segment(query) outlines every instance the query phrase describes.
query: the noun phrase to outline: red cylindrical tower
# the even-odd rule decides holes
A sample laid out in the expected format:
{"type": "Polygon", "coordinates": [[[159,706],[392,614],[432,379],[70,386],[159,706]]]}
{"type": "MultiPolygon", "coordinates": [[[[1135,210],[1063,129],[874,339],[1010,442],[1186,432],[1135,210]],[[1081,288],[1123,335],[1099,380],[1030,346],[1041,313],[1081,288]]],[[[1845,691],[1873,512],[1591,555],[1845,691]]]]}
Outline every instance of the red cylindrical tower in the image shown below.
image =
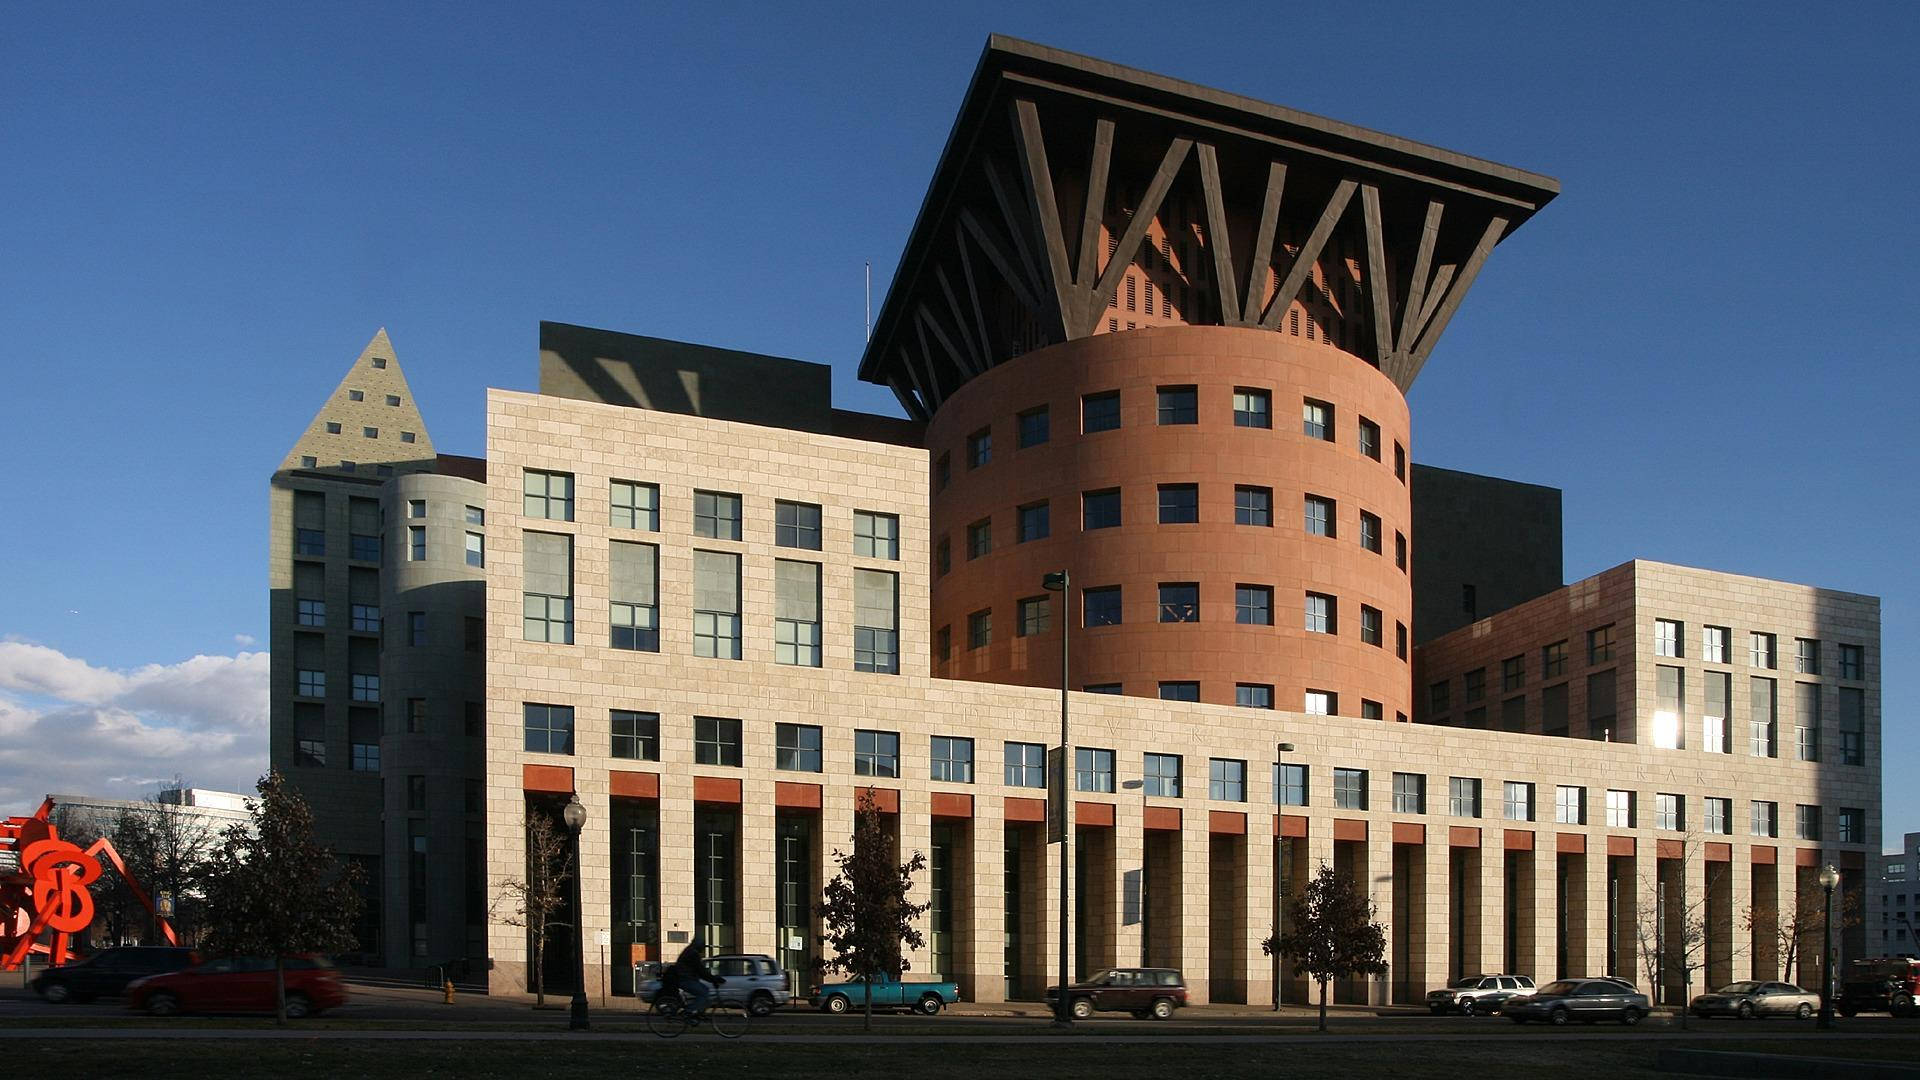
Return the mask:
{"type": "MultiPolygon", "coordinates": [[[[1041,577],[1047,570],[1069,569],[1076,584],[1073,621],[1074,688],[1117,685],[1127,695],[1157,696],[1163,683],[1197,683],[1200,701],[1234,705],[1241,685],[1272,688],[1273,707],[1300,711],[1310,690],[1332,694],[1338,713],[1361,716],[1364,702],[1379,703],[1383,719],[1409,712],[1410,674],[1402,643],[1412,606],[1405,551],[1410,512],[1404,465],[1410,418],[1404,396],[1386,374],[1332,345],[1248,327],[1164,326],[1088,337],[1029,352],[966,383],[948,398],[929,423],[928,445],[936,467],[930,520],[936,552],[946,547],[946,573],[936,564],[931,603],[937,675],[1034,685],[1057,684],[1057,607],[1043,632],[1023,635],[1021,600],[1042,598],[1041,577]],[[1162,486],[1194,490],[1197,521],[1161,521],[1162,486]],[[1083,430],[1087,401],[1118,394],[1118,427],[1083,430]],[[1086,618],[1087,590],[1119,589],[1119,622],[1086,618]],[[1086,521],[1086,501],[1119,492],[1119,524],[1086,521]],[[1022,447],[1020,417],[1046,409],[1047,440],[1022,447]],[[1309,497],[1330,509],[1331,536],[1309,529],[1309,497]],[[1302,414],[1308,404],[1327,415],[1324,438],[1309,434],[1302,414]],[[1268,426],[1256,426],[1257,407],[1236,420],[1236,394],[1244,404],[1264,403],[1268,426]],[[1308,594],[1327,598],[1328,620],[1308,614],[1308,594]],[[1047,536],[1033,539],[1038,519],[1021,511],[1047,509],[1047,536]],[[990,632],[981,646],[972,617],[990,612],[990,632]],[[1184,604],[1186,585],[1197,585],[1198,619],[1184,604]],[[985,463],[974,464],[982,432],[992,447],[985,463]],[[978,528],[984,521],[990,550],[978,552],[978,528]],[[1258,621],[1269,589],[1271,624],[1258,621]],[[1193,423],[1182,409],[1190,387],[1193,423]]],[[[1171,518],[1184,518],[1184,491],[1169,490],[1171,518]]]]}

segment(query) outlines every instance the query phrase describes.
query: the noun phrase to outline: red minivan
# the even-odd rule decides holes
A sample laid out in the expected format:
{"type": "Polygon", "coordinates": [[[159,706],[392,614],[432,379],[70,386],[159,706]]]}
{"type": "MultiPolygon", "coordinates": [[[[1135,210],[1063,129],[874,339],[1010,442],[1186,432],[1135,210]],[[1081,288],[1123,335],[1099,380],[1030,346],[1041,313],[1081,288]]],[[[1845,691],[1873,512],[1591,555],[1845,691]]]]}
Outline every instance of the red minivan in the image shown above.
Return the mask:
{"type": "MultiPolygon", "coordinates": [[[[136,981],[127,987],[127,1007],[157,1016],[168,1016],[183,1012],[275,1012],[275,980],[273,960],[259,957],[228,957],[207,961],[189,968],[136,981]]],[[[286,1013],[289,1018],[305,1018],[346,1003],[348,995],[338,971],[327,957],[315,955],[288,956],[285,961],[286,1013]]]]}

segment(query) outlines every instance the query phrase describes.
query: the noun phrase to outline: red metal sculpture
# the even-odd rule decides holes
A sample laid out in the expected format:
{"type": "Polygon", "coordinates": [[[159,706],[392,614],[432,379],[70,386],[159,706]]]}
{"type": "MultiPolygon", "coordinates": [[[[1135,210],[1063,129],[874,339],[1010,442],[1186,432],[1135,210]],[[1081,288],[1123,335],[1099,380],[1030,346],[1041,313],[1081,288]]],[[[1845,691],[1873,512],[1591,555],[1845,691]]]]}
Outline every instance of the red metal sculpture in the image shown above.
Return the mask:
{"type": "Polygon", "coordinates": [[[9,852],[14,856],[12,868],[0,863],[0,971],[17,970],[32,954],[47,957],[47,966],[58,966],[72,959],[71,938],[86,929],[96,912],[89,886],[103,873],[99,855],[109,859],[135,898],[154,916],[169,944],[179,944],[176,933],[133,878],[109,840],[102,837],[85,849],[60,837],[51,817],[55,802],[49,797],[32,816],[0,819],[0,853],[9,852]]]}

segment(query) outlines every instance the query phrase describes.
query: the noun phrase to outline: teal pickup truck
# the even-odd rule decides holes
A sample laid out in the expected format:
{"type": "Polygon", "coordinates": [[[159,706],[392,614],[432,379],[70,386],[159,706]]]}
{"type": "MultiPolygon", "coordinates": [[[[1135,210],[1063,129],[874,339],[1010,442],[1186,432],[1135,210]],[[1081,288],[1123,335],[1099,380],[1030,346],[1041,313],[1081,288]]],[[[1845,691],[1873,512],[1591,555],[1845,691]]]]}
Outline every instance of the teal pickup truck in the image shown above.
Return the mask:
{"type": "Polygon", "coordinates": [[[868,992],[872,993],[872,1006],[875,1010],[910,1009],[925,1015],[935,1015],[958,1000],[958,985],[953,982],[903,982],[896,977],[877,975],[869,980],[820,985],[813,990],[812,1003],[816,1008],[829,1013],[840,1014],[863,1009],[867,1003],[868,992]]]}

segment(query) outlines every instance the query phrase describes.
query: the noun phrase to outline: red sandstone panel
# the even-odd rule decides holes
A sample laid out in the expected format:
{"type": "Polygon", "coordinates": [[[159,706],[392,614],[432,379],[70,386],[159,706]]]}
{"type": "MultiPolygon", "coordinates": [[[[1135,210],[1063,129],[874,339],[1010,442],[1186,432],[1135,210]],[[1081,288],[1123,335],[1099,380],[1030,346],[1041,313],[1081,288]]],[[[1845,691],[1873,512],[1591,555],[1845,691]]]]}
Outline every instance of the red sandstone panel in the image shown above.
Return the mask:
{"type": "Polygon", "coordinates": [[[1801,848],[1796,850],[1796,867],[1816,868],[1820,866],[1819,850],[1814,848],[1801,848]]]}
{"type": "Polygon", "coordinates": [[[1392,832],[1392,843],[1397,844],[1424,845],[1426,837],[1426,829],[1424,825],[1417,823],[1394,822],[1392,832]]]}
{"type": "Polygon", "coordinates": [[[1706,862],[1731,862],[1732,856],[1732,847],[1730,843],[1720,842],[1708,842],[1703,845],[1703,854],[1706,862]]]}
{"type": "Polygon", "coordinates": [[[821,785],[780,781],[775,781],[775,806],[784,809],[805,809],[818,810],[822,807],[823,791],[821,785]]]}
{"type": "Polygon", "coordinates": [[[1236,681],[1273,682],[1278,706],[1298,709],[1307,688],[1335,691],[1350,715],[1365,698],[1383,703],[1385,719],[1410,709],[1411,668],[1395,655],[1395,623],[1410,623],[1411,579],[1394,562],[1394,533],[1411,534],[1408,487],[1393,476],[1391,446],[1409,443],[1407,403],[1389,378],[1351,354],[1302,338],[1243,328],[1170,326],[1094,336],[1036,350],[970,381],[943,404],[927,430],[930,452],[951,459],[951,484],[932,495],[932,534],[951,545],[951,572],[932,582],[931,626],[949,628],[954,651],[933,669],[941,676],[1049,687],[1058,685],[1059,616],[1048,634],[1022,638],[1010,632],[1020,598],[1040,594],[1040,576],[1063,565],[1074,568],[1074,686],[1119,682],[1129,695],[1152,697],[1160,680],[1199,680],[1203,701],[1233,705],[1236,681]],[[1157,584],[1168,580],[1200,583],[1200,621],[1161,624],[1156,617],[1157,584]],[[1174,384],[1198,387],[1199,424],[1160,426],[1156,420],[1156,388],[1174,384]],[[1159,525],[1156,488],[1164,482],[1199,485],[1199,522],[1159,525]],[[1122,491],[1122,526],[1085,532],[1081,527],[1081,493],[1108,487],[1122,491]],[[1079,588],[1117,586],[1123,588],[1121,625],[1084,628],[1079,588]],[[1121,392],[1121,428],[1089,434],[1080,433],[1081,395],[1112,390],[1121,392]],[[1235,621],[1235,585],[1271,585],[1275,625],[1241,625],[1235,621]],[[1271,393],[1271,429],[1234,427],[1231,397],[1238,386],[1271,393]],[[1234,524],[1235,485],[1272,488],[1271,526],[1234,524]],[[1337,634],[1307,633],[1302,613],[1306,591],[1337,597],[1337,634]],[[1049,408],[1051,438],[1039,446],[1017,450],[1015,414],[1041,404],[1049,408]],[[1334,405],[1334,442],[1311,439],[1301,432],[1301,401],[1309,397],[1334,405]],[[1336,537],[1307,535],[1302,504],[1308,492],[1336,501],[1336,537]],[[1045,500],[1050,506],[1050,537],[1016,544],[1016,508],[1045,500]],[[975,470],[966,465],[966,437],[985,426],[995,433],[992,461],[975,470]],[[996,630],[986,648],[966,648],[968,614],[991,608],[996,630]],[[1381,427],[1382,461],[1373,461],[1357,449],[1357,421],[1363,415],[1381,427]],[[983,518],[992,521],[993,550],[978,559],[967,558],[967,526],[983,518]],[[1383,612],[1381,645],[1365,644],[1358,634],[1363,603],[1383,612]],[[1358,541],[1362,509],[1381,518],[1381,552],[1367,551],[1358,541]]]}
{"type": "Polygon", "coordinates": [[[742,781],[737,778],[694,776],[693,781],[693,798],[695,802],[739,805],[742,801],[742,781]]]}
{"type": "Polygon", "coordinates": [[[1143,828],[1147,830],[1164,831],[1179,831],[1182,827],[1182,814],[1180,809],[1175,807],[1151,806],[1145,808],[1143,816],[1143,828]]]}
{"type": "Polygon", "coordinates": [[[1607,852],[1609,856],[1634,856],[1636,852],[1636,842],[1633,836],[1607,836],[1607,852]]]}
{"type": "Polygon", "coordinates": [[[1510,851],[1534,851],[1534,833],[1529,830],[1507,829],[1504,832],[1504,849],[1510,851]]]}
{"type": "Polygon", "coordinates": [[[1276,815],[1274,819],[1274,834],[1285,839],[1305,839],[1308,835],[1308,822],[1304,816],[1296,815],[1276,815]]]}
{"type": "Polygon", "coordinates": [[[1045,819],[1045,800],[1017,797],[1006,797],[1003,802],[1003,819],[1008,822],[1031,823],[1043,823],[1045,819]]]}
{"type": "Polygon", "coordinates": [[[1750,849],[1751,863],[1757,865],[1773,865],[1777,863],[1777,849],[1772,846],[1753,845],[1750,849]]]}
{"type": "Polygon", "coordinates": [[[1685,854],[1685,847],[1683,841],[1662,839],[1656,841],[1656,857],[1662,859],[1682,859],[1685,854]]]}
{"type": "Polygon", "coordinates": [[[1334,819],[1333,824],[1333,838],[1337,841],[1355,841],[1364,842],[1368,835],[1367,822],[1363,819],[1334,819]]]}
{"type": "Polygon", "coordinates": [[[855,789],[856,808],[862,795],[870,794],[879,812],[887,814],[898,814],[900,794],[897,789],[889,789],[869,787],[860,787],[855,789]]]}
{"type": "Polygon", "coordinates": [[[1247,817],[1245,813],[1222,811],[1209,811],[1209,830],[1211,834],[1244,835],[1247,829],[1247,817]]]}
{"type": "Polygon", "coordinates": [[[641,799],[659,799],[659,778],[658,774],[616,770],[609,772],[609,790],[611,796],[641,799]]]}
{"type": "Polygon", "coordinates": [[[570,794],[574,792],[572,768],[568,767],[533,764],[523,764],[523,787],[524,791],[570,794]]]}
{"type": "Polygon", "coordinates": [[[931,796],[931,816],[947,818],[971,818],[973,810],[972,795],[944,792],[934,792],[931,796]]]}
{"type": "Polygon", "coordinates": [[[1562,854],[1584,854],[1586,850],[1586,834],[1561,832],[1556,835],[1556,852],[1562,854]]]}
{"type": "Polygon", "coordinates": [[[1475,827],[1450,826],[1449,839],[1449,846],[1454,847],[1479,848],[1481,844],[1481,830],[1475,827]]]}
{"type": "Polygon", "coordinates": [[[1115,808],[1113,804],[1082,801],[1075,801],[1075,825],[1084,826],[1113,827],[1115,823],[1115,808]]]}

